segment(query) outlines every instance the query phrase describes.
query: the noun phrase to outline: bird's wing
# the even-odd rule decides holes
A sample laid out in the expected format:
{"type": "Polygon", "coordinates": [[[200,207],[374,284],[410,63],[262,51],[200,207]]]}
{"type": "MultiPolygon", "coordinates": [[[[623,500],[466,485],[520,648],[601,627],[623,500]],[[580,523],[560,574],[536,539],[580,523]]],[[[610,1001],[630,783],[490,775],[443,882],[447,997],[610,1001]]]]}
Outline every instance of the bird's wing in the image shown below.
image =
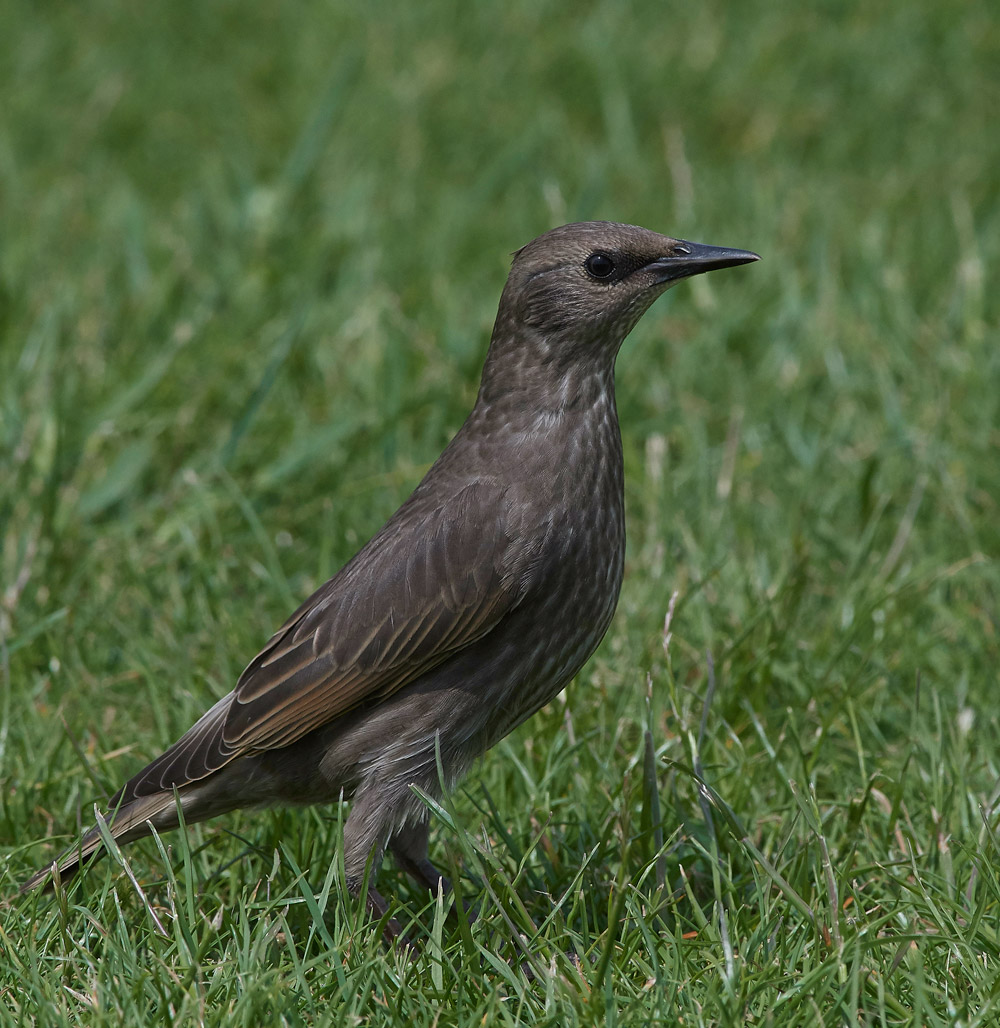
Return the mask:
{"type": "Polygon", "coordinates": [[[356,557],[303,604],[245,669],[232,695],[221,700],[174,745],[129,781],[114,801],[126,800],[200,780],[241,754],[286,746],[359,704],[381,701],[488,632],[521,599],[536,556],[531,546],[511,544],[521,534],[510,527],[518,512],[497,483],[487,480],[469,484],[446,505],[415,519],[395,517],[356,557]]]}

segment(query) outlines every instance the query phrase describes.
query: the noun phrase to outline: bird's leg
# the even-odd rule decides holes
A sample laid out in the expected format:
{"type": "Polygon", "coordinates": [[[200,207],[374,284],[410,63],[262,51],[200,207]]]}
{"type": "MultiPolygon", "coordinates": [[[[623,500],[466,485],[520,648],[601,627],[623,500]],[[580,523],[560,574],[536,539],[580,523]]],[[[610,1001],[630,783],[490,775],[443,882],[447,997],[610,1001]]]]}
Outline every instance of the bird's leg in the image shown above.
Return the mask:
{"type": "Polygon", "coordinates": [[[384,898],[371,884],[367,890],[366,904],[371,915],[379,921],[385,920],[383,931],[383,937],[389,946],[397,945],[402,947],[408,952],[416,950],[416,946],[405,932],[397,919],[391,916],[387,917],[388,911],[388,903],[384,898]]]}
{"type": "MultiPolygon", "coordinates": [[[[411,939],[407,936],[398,920],[388,915],[389,906],[386,900],[378,891],[373,884],[369,884],[365,896],[365,906],[374,920],[384,921],[383,936],[388,945],[399,944],[411,950],[414,945],[411,939]]],[[[360,896],[364,883],[364,875],[347,875],[347,886],[349,893],[356,899],[360,896]]],[[[373,878],[375,865],[373,861],[371,873],[373,878]]]]}
{"type": "Polygon", "coordinates": [[[409,824],[391,837],[389,847],[398,866],[413,879],[430,890],[433,895],[437,896],[440,888],[445,896],[451,891],[452,887],[448,879],[434,867],[427,855],[429,827],[426,818],[417,822],[409,824]]]}
{"type": "MultiPolygon", "coordinates": [[[[451,882],[432,863],[427,857],[429,827],[426,819],[416,823],[412,823],[392,837],[388,844],[397,866],[417,882],[429,889],[436,899],[440,888],[445,897],[452,891],[451,882]]],[[[463,903],[466,916],[471,923],[478,914],[478,909],[471,903],[463,903]]],[[[458,916],[453,906],[448,917],[453,919],[458,916]]]]}
{"type": "Polygon", "coordinates": [[[368,880],[365,901],[369,913],[377,920],[384,921],[383,936],[388,944],[400,943],[410,949],[413,945],[396,918],[388,916],[388,903],[375,887],[374,881],[383,856],[386,844],[386,834],[378,820],[368,817],[372,803],[370,794],[357,799],[344,827],[344,858],[347,889],[353,897],[358,898],[365,886],[366,872],[368,880]]]}

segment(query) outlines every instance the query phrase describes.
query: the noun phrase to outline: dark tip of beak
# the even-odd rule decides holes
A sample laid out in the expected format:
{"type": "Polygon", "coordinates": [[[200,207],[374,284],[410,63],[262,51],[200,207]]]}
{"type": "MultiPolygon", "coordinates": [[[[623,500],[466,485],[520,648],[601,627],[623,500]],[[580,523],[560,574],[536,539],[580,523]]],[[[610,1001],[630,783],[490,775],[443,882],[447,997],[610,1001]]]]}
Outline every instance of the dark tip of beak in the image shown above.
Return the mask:
{"type": "Polygon", "coordinates": [[[662,283],[669,282],[707,272],[754,262],[762,259],[756,252],[719,247],[682,240],[678,240],[676,248],[671,254],[658,258],[650,263],[647,268],[657,273],[657,281],[662,283]]]}

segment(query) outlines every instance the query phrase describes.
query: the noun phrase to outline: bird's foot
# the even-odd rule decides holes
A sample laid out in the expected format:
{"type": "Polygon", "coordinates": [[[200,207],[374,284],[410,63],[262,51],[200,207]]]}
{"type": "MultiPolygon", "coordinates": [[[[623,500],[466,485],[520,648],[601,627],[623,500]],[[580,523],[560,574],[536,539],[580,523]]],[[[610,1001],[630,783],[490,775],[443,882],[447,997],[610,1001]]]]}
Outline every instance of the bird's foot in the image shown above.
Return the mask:
{"type": "MultiPolygon", "coordinates": [[[[398,866],[415,881],[428,889],[435,898],[440,894],[447,898],[454,890],[451,881],[436,868],[428,858],[415,859],[397,851],[394,855],[398,866]]],[[[463,909],[467,920],[470,924],[478,918],[479,910],[476,904],[463,901],[463,909]]],[[[448,915],[449,921],[454,921],[457,917],[456,905],[453,905],[448,915]]]]}
{"type": "Polygon", "coordinates": [[[366,904],[369,911],[373,917],[382,923],[382,930],[383,938],[390,947],[396,947],[411,957],[418,951],[418,947],[406,933],[397,919],[389,914],[389,907],[387,902],[384,898],[375,888],[370,886],[367,891],[366,904]]]}

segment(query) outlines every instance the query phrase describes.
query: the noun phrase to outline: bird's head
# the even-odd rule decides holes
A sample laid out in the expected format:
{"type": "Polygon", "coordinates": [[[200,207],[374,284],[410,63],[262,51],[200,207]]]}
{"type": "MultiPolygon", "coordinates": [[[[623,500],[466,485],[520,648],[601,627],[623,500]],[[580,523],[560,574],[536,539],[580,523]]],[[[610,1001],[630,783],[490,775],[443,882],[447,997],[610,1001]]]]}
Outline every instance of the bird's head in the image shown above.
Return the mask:
{"type": "Polygon", "coordinates": [[[756,261],[760,257],[752,252],[704,245],[667,237],[640,227],[606,222],[586,222],[561,226],[543,234],[516,252],[501,304],[501,314],[511,327],[523,326],[547,338],[553,345],[579,352],[580,348],[610,350],[612,358],[631,329],[655,299],[679,280],[708,271],[756,261]]]}

